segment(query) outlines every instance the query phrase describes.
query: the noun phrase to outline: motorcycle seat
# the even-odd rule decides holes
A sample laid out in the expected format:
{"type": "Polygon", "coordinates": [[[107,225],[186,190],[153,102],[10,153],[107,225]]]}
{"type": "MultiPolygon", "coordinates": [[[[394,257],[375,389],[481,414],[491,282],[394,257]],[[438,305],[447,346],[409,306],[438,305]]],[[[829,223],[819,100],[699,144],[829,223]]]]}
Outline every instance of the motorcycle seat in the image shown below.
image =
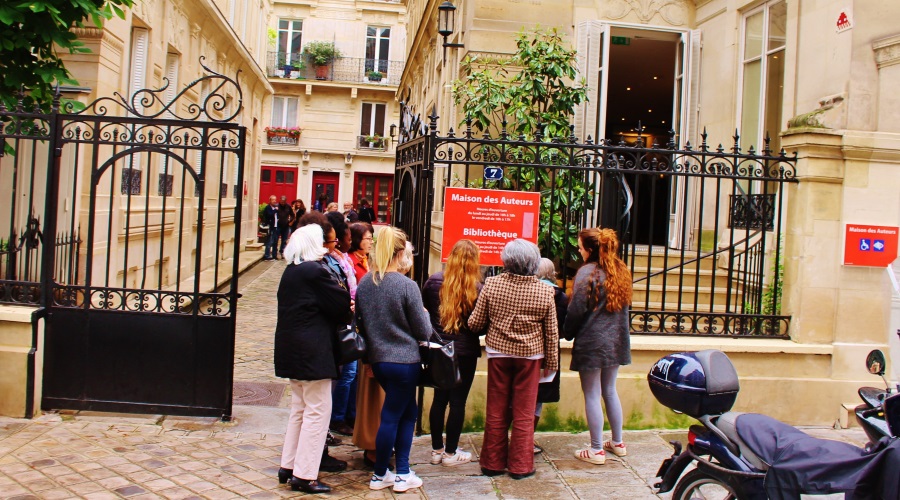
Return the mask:
{"type": "Polygon", "coordinates": [[[752,466],[763,473],[768,470],[769,465],[753,452],[741,438],[736,428],[736,422],[739,417],[745,413],[741,412],[727,412],[722,415],[716,420],[715,424],[722,432],[730,440],[737,445],[743,458],[752,466]]]}

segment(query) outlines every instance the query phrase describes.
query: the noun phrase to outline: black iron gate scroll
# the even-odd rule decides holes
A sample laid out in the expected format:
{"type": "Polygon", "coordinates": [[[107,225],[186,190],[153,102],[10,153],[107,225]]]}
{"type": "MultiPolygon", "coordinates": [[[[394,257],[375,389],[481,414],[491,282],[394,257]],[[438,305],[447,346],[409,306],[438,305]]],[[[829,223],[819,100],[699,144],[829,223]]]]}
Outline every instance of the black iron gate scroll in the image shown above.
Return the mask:
{"type": "Polygon", "coordinates": [[[241,110],[242,94],[238,81],[203,67],[208,73],[177,94],[166,88],[141,90],[129,97],[100,98],[82,111],[52,116],[51,148],[55,152],[48,194],[59,203],[48,212],[44,232],[51,234],[63,229],[74,235],[80,227],[82,265],[66,275],[45,271],[46,321],[42,408],[110,411],[222,417],[230,420],[239,261],[245,127],[232,122],[241,110]]]}

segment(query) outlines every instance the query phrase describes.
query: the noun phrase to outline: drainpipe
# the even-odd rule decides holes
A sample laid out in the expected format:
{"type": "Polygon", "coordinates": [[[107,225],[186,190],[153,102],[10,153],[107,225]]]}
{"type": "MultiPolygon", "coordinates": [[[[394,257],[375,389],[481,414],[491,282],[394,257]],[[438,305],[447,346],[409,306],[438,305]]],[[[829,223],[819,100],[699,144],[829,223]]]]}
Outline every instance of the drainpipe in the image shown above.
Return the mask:
{"type": "Polygon", "coordinates": [[[35,368],[35,360],[38,342],[38,320],[46,317],[46,309],[42,307],[34,311],[31,318],[32,332],[31,348],[29,350],[27,355],[26,378],[25,413],[25,418],[32,419],[34,414],[35,368]]]}

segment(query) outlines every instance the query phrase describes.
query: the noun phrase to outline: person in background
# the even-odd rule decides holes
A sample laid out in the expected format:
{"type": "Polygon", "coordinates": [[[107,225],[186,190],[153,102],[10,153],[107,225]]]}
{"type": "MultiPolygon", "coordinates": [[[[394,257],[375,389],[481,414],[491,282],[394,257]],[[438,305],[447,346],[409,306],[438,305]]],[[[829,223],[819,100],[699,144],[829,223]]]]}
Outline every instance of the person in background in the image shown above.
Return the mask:
{"type": "Polygon", "coordinates": [[[449,390],[435,389],[429,416],[432,439],[431,463],[435,465],[454,466],[472,461],[472,454],[459,448],[458,444],[465,418],[466,401],[473,382],[478,359],[481,354],[479,336],[468,329],[467,320],[473,309],[482,286],[479,262],[480,253],[476,244],[469,239],[460,239],[452,248],[444,271],[430,275],[423,288],[423,301],[429,312],[433,329],[445,340],[453,340],[459,364],[460,384],[449,390]],[[443,437],[444,423],[449,405],[449,414],[446,418],[446,445],[443,437]]]}
{"type": "Polygon", "coordinates": [[[627,454],[622,434],[623,412],[616,388],[618,366],[631,364],[630,346],[629,307],[632,296],[632,278],[626,264],[618,255],[619,241],[613,229],[590,228],[580,231],[578,237],[578,250],[584,262],[575,277],[571,301],[568,308],[564,331],[565,338],[573,340],[570,370],[578,372],[584,396],[586,413],[591,439],[590,447],[575,451],[575,457],[586,462],[599,465],[605,463],[607,450],[620,457],[627,454]],[[601,398],[605,404],[612,435],[611,441],[602,442],[604,421],[601,398]]]}
{"type": "Polygon", "coordinates": [[[318,480],[321,458],[320,450],[324,448],[328,427],[328,418],[331,412],[331,380],[337,378],[338,372],[333,353],[337,342],[336,333],[338,325],[347,323],[351,315],[349,293],[336,283],[320,261],[326,252],[323,246],[323,233],[318,225],[308,225],[297,230],[286,250],[289,263],[283,274],[277,293],[278,313],[274,345],[274,360],[276,376],[289,378],[292,394],[291,410],[285,435],[278,477],[280,483],[290,482],[291,490],[312,493],[328,493],[332,488],[318,480]]]}
{"type": "MultiPolygon", "coordinates": [[[[568,298],[562,288],[558,287],[555,265],[550,259],[542,258],[538,267],[537,276],[540,282],[553,287],[558,329],[562,333],[567,312],[568,298]]],[[[539,383],[537,401],[534,419],[534,426],[536,431],[544,403],[560,402],[560,374],[558,370],[550,382],[539,383]]],[[[534,453],[540,453],[544,450],[535,443],[534,448],[534,453]]],[[[557,343],[557,353],[559,353],[559,343],[557,343]]]]}
{"type": "Polygon", "coordinates": [[[361,282],[362,278],[369,270],[368,258],[374,240],[371,225],[363,223],[355,223],[350,225],[351,243],[348,252],[352,262],[355,275],[357,279],[357,283],[361,282]]]}
{"type": "Polygon", "coordinates": [[[328,199],[327,195],[323,193],[319,195],[314,204],[313,208],[315,211],[324,212],[328,204],[328,199]]]}
{"type": "Polygon", "coordinates": [[[301,199],[296,199],[291,204],[294,216],[293,218],[293,222],[291,226],[291,231],[296,231],[299,227],[299,221],[302,216],[306,214],[306,208],[304,203],[301,199]]]}
{"type": "Polygon", "coordinates": [[[263,260],[272,260],[277,258],[278,252],[277,242],[280,234],[279,227],[279,222],[283,223],[283,221],[279,221],[278,213],[279,214],[277,197],[271,194],[268,205],[263,209],[263,221],[268,227],[268,232],[266,240],[265,250],[263,260]]]}
{"type": "MultiPolygon", "coordinates": [[[[376,457],[376,437],[380,423],[380,414],[384,401],[385,393],[376,380],[370,364],[359,362],[357,378],[356,413],[355,424],[353,430],[353,444],[363,450],[363,462],[367,467],[374,468],[376,457]]],[[[363,223],[355,223],[350,226],[351,238],[350,257],[354,264],[354,272],[358,283],[362,282],[363,278],[369,271],[369,255],[373,242],[371,226],[363,223]]]]}
{"type": "MultiPolygon", "coordinates": [[[[349,436],[353,435],[353,424],[355,419],[357,362],[353,361],[341,366],[341,377],[334,386],[332,395],[333,405],[331,420],[329,427],[332,432],[349,436]]],[[[336,212],[326,212],[326,217],[333,227],[337,241],[335,245],[330,251],[329,255],[337,261],[347,279],[351,299],[355,299],[357,288],[357,281],[352,260],[347,253],[351,245],[351,235],[342,213],[336,212]]]]}
{"type": "Polygon", "coordinates": [[[278,225],[279,237],[281,241],[279,252],[282,254],[279,258],[283,258],[283,252],[289,238],[291,229],[294,224],[294,212],[291,206],[288,202],[286,196],[282,195],[278,205],[278,220],[283,223],[278,225]]]}
{"type": "Polygon", "coordinates": [[[343,213],[347,222],[354,223],[359,221],[359,215],[354,209],[351,202],[345,202],[343,205],[344,209],[343,213]]]}
{"type": "Polygon", "coordinates": [[[366,198],[361,198],[359,201],[359,221],[362,222],[371,224],[375,222],[375,215],[374,211],[366,198]]]}
{"type": "Polygon", "coordinates": [[[325,212],[338,212],[339,208],[338,209],[338,205],[336,202],[332,202],[327,205],[325,212]]]}
{"type": "Polygon", "coordinates": [[[507,470],[511,478],[520,479],[535,475],[533,448],[534,426],[533,418],[536,405],[539,379],[558,369],[558,327],[552,289],[539,281],[535,275],[541,258],[539,250],[535,244],[523,239],[508,242],[500,254],[505,269],[502,274],[487,279],[468,322],[469,330],[480,331],[487,328],[486,345],[488,372],[486,409],[484,437],[480,461],[482,474],[495,477],[507,470]],[[512,423],[511,437],[507,431],[512,423]]]}
{"type": "Polygon", "coordinates": [[[398,228],[383,226],[377,233],[371,272],[365,275],[358,288],[356,310],[357,324],[361,325],[367,342],[367,355],[376,379],[385,391],[385,398],[381,413],[381,421],[376,438],[376,460],[373,475],[369,484],[370,489],[377,490],[392,487],[395,492],[402,492],[422,486],[423,482],[410,468],[409,457],[417,415],[416,390],[421,369],[419,343],[428,339],[431,332],[429,316],[423,305],[420,291],[416,283],[404,275],[412,266],[412,253],[408,248],[406,235],[398,228]],[[396,475],[387,469],[391,454],[396,455],[396,475]]]}

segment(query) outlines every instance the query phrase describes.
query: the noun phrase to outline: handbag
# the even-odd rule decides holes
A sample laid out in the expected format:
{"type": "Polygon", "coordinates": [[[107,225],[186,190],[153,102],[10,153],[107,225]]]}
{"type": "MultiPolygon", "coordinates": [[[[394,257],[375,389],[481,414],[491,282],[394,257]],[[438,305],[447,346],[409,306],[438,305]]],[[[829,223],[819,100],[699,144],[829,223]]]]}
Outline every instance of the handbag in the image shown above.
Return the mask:
{"type": "Polygon", "coordinates": [[[420,343],[420,354],[422,361],[422,370],[419,385],[438,389],[449,390],[459,384],[461,379],[454,342],[445,340],[436,332],[432,331],[431,338],[426,342],[420,343]]]}
{"type": "Polygon", "coordinates": [[[340,352],[340,357],[339,364],[344,365],[363,358],[366,352],[366,344],[356,325],[356,321],[354,324],[340,328],[337,333],[340,352]]]}

